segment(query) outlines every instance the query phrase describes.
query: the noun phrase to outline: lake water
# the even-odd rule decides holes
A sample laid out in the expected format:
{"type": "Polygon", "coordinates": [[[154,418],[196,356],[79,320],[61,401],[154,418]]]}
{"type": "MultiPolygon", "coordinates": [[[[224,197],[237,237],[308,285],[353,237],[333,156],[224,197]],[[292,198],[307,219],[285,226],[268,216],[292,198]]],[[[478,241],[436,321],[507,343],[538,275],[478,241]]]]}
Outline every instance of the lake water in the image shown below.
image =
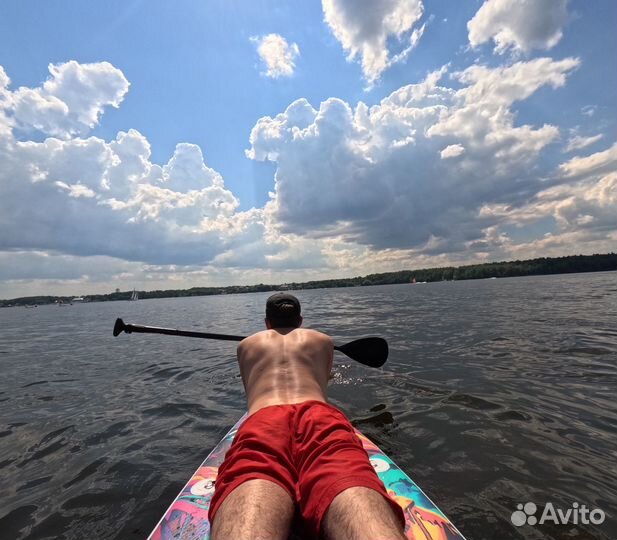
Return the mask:
{"type": "MultiPolygon", "coordinates": [[[[615,539],[617,533],[617,272],[301,291],[306,325],[330,333],[338,344],[371,334],[387,338],[391,356],[382,370],[366,368],[338,355],[329,395],[354,423],[407,471],[469,539],[615,539]],[[605,511],[607,520],[601,525],[543,525],[515,527],[510,518],[518,503],[534,502],[542,510],[548,502],[564,510],[576,503],[605,511]]],[[[111,337],[115,317],[141,324],[240,334],[261,330],[266,293],[73,305],[69,307],[9,308],[0,310],[0,538],[134,539],[145,538],[202,459],[243,412],[244,402],[233,343],[139,334],[111,337]]]]}

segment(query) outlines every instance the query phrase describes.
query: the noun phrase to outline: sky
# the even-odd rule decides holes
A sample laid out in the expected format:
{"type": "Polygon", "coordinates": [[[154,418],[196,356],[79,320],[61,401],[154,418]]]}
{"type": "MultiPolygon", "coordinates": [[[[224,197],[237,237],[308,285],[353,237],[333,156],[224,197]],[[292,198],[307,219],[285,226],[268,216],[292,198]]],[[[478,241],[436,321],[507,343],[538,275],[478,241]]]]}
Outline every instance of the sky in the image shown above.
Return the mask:
{"type": "Polygon", "coordinates": [[[175,0],[110,0],[96,2],[10,0],[0,3],[0,299],[34,295],[81,295],[134,289],[147,290],[300,281],[354,276],[395,270],[563,255],[617,252],[617,4],[612,0],[434,0],[175,0]]]}

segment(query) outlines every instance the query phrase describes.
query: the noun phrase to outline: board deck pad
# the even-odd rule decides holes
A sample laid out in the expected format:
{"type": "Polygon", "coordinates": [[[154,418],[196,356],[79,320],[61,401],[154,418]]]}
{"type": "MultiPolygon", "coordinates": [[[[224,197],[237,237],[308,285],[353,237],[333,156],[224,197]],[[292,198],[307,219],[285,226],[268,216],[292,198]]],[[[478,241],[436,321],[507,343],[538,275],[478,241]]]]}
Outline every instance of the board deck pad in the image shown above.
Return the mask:
{"type": "MultiPolygon", "coordinates": [[[[215,484],[218,468],[221,465],[239,427],[245,419],[246,414],[233,427],[207,457],[171,505],[148,538],[148,540],[208,540],[210,535],[210,524],[208,520],[208,511],[215,484]]],[[[449,520],[412,480],[386,455],[372,442],[360,432],[356,431],[373,466],[386,488],[390,496],[400,504],[404,511],[406,521],[405,532],[408,539],[421,540],[465,540],[463,536],[449,520]]],[[[301,538],[301,533],[293,536],[301,538]]]]}

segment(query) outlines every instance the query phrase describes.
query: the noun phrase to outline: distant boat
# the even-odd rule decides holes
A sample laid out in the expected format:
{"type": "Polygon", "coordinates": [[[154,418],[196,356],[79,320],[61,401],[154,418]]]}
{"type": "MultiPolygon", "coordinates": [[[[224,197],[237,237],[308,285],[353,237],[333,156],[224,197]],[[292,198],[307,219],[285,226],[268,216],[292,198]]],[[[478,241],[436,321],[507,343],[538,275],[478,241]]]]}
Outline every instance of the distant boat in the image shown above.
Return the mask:
{"type": "Polygon", "coordinates": [[[417,282],[416,283],[416,279],[414,276],[411,281],[411,284],[416,284],[417,282]]]}
{"type": "Polygon", "coordinates": [[[131,295],[130,300],[131,301],[135,301],[139,300],[138,294],[135,289],[134,289],[131,295]]]}
{"type": "Polygon", "coordinates": [[[82,297],[74,297],[71,301],[72,303],[77,302],[84,302],[84,298],[82,297]]]}

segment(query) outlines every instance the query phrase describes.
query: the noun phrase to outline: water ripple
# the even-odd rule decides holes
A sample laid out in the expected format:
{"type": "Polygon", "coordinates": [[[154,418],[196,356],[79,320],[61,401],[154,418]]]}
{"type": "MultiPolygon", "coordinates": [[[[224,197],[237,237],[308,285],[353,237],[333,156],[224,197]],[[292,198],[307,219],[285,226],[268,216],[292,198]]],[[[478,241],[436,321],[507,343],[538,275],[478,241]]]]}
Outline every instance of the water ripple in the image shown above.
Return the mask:
{"type": "MultiPolygon", "coordinates": [[[[301,291],[306,324],[330,333],[338,343],[369,335],[385,336],[390,345],[390,360],[381,370],[371,370],[338,354],[329,391],[333,403],[347,412],[352,421],[407,470],[470,539],[570,538],[600,540],[617,537],[617,480],[615,471],[617,428],[617,273],[603,273],[463,282],[301,291]],[[570,506],[573,501],[603,509],[609,517],[602,526],[514,528],[509,519],[518,502],[570,506]]],[[[0,528],[2,538],[124,539],[145,537],[198,464],[245,408],[243,388],[234,359],[235,344],[136,334],[112,338],[111,326],[118,315],[131,322],[244,335],[261,329],[266,292],[257,294],[76,305],[62,310],[43,306],[36,310],[0,309],[3,377],[0,383],[0,426],[0,528]]]]}

